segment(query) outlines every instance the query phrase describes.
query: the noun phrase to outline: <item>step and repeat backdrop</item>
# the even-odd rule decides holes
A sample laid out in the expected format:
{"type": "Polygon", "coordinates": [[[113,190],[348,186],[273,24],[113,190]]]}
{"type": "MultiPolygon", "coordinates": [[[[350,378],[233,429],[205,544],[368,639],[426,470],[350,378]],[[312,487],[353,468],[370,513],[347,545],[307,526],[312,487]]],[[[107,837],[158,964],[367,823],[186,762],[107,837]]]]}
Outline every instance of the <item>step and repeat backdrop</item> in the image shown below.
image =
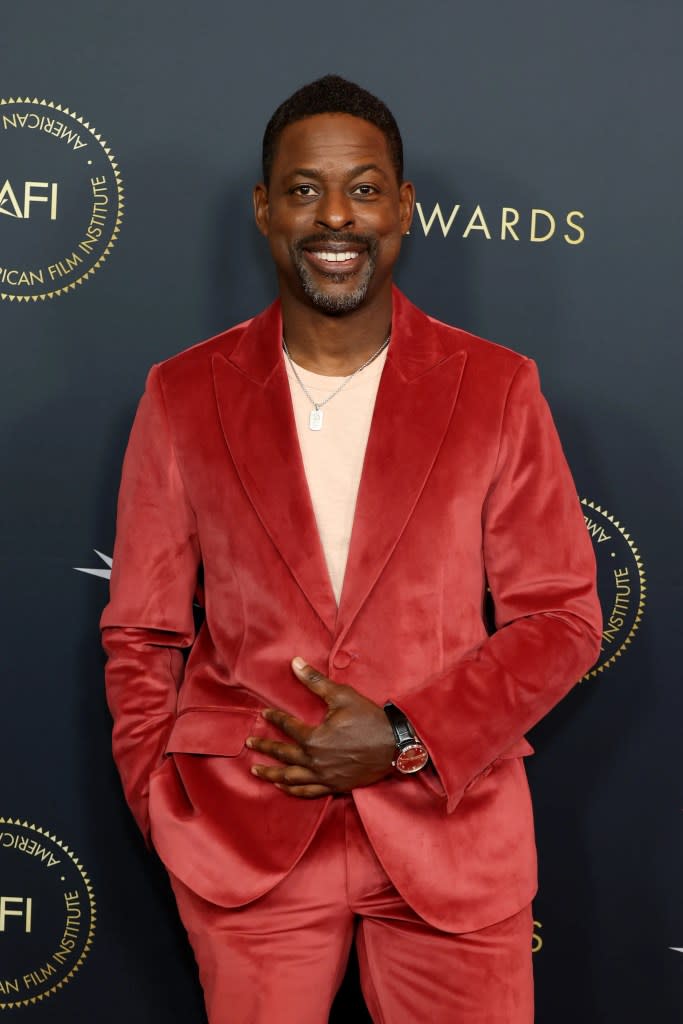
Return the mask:
{"type": "MultiPolygon", "coordinates": [[[[0,1006],[20,1022],[204,1022],[195,969],[161,867],[136,833],[112,765],[97,621],[107,598],[120,463],[148,366],[260,310],[275,293],[268,255],[252,223],[250,189],[258,177],[260,137],[271,111],[296,87],[331,70],[359,82],[385,99],[399,120],[419,204],[397,276],[402,289],[428,312],[536,358],[573,472],[597,558],[605,627],[599,663],[531,736],[537,753],[527,764],[536,806],[541,885],[534,907],[534,956],[539,1024],[677,1024],[683,1015],[683,845],[681,841],[681,549],[683,492],[681,393],[681,6],[676,0],[641,5],[623,0],[581,0],[559,7],[531,0],[518,3],[372,2],[358,9],[152,0],[105,5],[41,0],[3,10],[0,38],[0,403],[3,672],[0,745],[0,1006]]],[[[352,962],[332,1015],[335,1022],[367,1021],[352,962]]]]}

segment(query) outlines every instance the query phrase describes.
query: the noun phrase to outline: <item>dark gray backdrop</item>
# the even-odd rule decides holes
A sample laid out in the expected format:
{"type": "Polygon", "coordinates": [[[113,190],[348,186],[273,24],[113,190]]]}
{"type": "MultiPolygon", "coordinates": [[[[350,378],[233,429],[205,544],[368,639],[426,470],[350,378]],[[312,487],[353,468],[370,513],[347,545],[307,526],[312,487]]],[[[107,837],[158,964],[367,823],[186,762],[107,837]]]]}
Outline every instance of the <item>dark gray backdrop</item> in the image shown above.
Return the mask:
{"type": "MultiPolygon", "coordinates": [[[[0,748],[0,816],[36,822],[74,848],[92,880],[99,916],[92,950],[73,980],[38,1004],[14,1009],[20,1021],[200,1022],[204,1019],[194,969],[157,863],[146,853],[124,806],[111,762],[96,622],[106,598],[106,579],[73,568],[105,569],[114,534],[114,506],[123,447],[147,368],[155,362],[259,310],[274,293],[267,257],[250,219],[250,188],[257,176],[260,135],[273,108],[298,85],[331,70],[355,79],[387,100],[399,121],[426,225],[438,201],[446,224],[456,203],[461,206],[446,236],[436,220],[427,234],[419,217],[406,244],[398,281],[412,299],[435,315],[536,357],[581,495],[612,513],[640,551],[648,586],[642,623],[613,665],[581,684],[531,736],[538,752],[528,765],[536,804],[541,870],[535,962],[539,1024],[678,1023],[683,1013],[680,794],[680,445],[681,65],[683,18],[678,0],[580,0],[560,8],[533,0],[517,3],[376,2],[359,6],[148,2],[142,4],[39,1],[3,10],[0,43],[0,97],[46,98],[73,109],[105,136],[120,166],[127,201],[120,236],[104,266],[72,292],[39,302],[0,301],[3,679],[0,748]],[[533,208],[551,211],[559,228],[547,243],[528,240],[533,208]],[[574,246],[561,239],[568,211],[581,210],[585,241],[574,246]],[[502,207],[518,210],[520,241],[499,238],[502,207]],[[478,203],[489,229],[462,234],[478,203]]],[[[352,974],[334,1009],[338,1021],[365,1021],[352,974]]],[[[14,173],[16,137],[0,130],[0,184],[14,173]]],[[[0,930],[0,982],[6,974],[16,921],[0,930]]],[[[0,216],[0,265],[9,266],[6,245],[16,221],[0,216]]]]}

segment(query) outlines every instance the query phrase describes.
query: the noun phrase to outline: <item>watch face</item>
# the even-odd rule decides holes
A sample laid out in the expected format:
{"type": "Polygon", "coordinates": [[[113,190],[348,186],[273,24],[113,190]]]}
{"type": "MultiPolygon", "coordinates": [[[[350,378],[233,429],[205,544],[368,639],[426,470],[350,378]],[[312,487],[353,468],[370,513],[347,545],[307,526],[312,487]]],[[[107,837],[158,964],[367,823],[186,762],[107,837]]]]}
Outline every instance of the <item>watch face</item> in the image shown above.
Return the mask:
{"type": "Polygon", "coordinates": [[[429,755],[425,747],[420,742],[414,742],[409,744],[402,748],[397,757],[395,764],[397,769],[403,773],[413,773],[418,771],[426,765],[429,759],[429,755]]]}

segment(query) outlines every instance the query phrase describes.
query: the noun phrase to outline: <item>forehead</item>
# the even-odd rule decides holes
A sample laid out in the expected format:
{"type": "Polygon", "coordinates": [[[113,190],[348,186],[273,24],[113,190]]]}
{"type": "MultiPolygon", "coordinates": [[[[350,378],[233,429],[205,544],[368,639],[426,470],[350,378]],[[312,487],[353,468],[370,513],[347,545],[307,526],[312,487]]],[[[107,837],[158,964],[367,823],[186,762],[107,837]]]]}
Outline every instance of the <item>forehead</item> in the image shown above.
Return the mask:
{"type": "Polygon", "coordinates": [[[273,174],[284,175],[299,167],[314,168],[324,171],[343,171],[345,166],[350,168],[364,164],[375,164],[390,173],[393,168],[387,137],[377,126],[354,115],[336,113],[315,115],[295,122],[283,129],[277,147],[273,164],[273,174]]]}

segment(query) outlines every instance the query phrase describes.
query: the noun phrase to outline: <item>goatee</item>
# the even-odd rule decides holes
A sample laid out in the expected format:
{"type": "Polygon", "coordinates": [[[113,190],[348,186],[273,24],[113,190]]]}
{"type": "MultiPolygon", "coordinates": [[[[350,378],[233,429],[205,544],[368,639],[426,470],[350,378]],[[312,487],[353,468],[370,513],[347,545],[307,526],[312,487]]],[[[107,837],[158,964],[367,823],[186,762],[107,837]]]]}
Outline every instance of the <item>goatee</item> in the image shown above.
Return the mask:
{"type": "MultiPolygon", "coordinates": [[[[290,245],[290,255],[304,292],[316,308],[330,316],[343,315],[354,311],[361,305],[365,298],[376,268],[378,244],[375,238],[344,233],[332,236],[322,235],[310,236],[290,245]],[[347,244],[351,247],[357,247],[367,255],[364,267],[358,274],[354,290],[345,294],[336,294],[327,292],[313,273],[306,262],[305,249],[313,243],[331,242],[347,244]]],[[[344,283],[348,278],[348,274],[331,272],[324,275],[325,279],[331,283],[344,283]]]]}

